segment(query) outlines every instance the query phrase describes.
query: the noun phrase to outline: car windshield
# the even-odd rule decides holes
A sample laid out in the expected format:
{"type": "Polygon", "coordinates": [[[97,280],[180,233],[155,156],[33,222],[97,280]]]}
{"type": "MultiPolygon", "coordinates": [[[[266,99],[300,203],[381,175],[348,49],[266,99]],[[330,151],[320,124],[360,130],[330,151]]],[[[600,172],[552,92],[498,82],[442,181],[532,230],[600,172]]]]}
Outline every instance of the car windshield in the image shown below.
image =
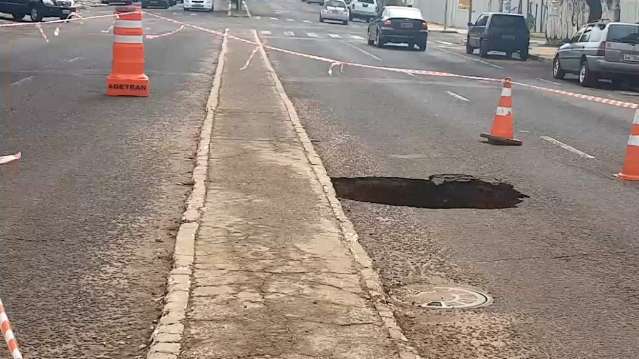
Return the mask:
{"type": "Polygon", "coordinates": [[[410,7],[401,8],[397,7],[399,8],[395,8],[389,9],[388,13],[388,17],[393,18],[400,18],[419,19],[423,19],[422,14],[420,10],[416,8],[408,8],[410,7]]]}
{"type": "Polygon", "coordinates": [[[639,25],[627,24],[610,24],[609,27],[607,40],[611,42],[617,42],[633,44],[639,44],[639,25]]]}
{"type": "Polygon", "coordinates": [[[326,1],[324,6],[328,8],[328,7],[341,8],[346,8],[345,3],[341,1],[333,0],[328,0],[330,1],[326,1]]]}
{"type": "Polygon", "coordinates": [[[505,28],[510,28],[525,27],[524,17],[519,16],[503,15],[494,15],[490,22],[490,26],[494,27],[505,28]]]}

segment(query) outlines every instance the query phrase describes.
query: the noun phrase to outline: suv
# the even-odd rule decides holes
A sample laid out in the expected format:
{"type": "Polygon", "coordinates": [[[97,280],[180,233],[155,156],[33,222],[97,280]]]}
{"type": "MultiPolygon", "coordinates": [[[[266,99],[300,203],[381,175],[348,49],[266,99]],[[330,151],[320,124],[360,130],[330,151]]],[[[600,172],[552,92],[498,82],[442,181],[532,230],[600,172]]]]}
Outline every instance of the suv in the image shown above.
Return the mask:
{"type": "Polygon", "coordinates": [[[580,30],[571,40],[560,47],[553,61],[553,77],[562,80],[567,73],[579,74],[579,83],[583,86],[595,86],[599,78],[606,78],[612,80],[614,85],[619,85],[626,79],[639,79],[639,24],[635,24],[615,22],[600,22],[589,24],[580,30]]]}
{"type": "Polygon", "coordinates": [[[475,49],[479,48],[481,57],[486,57],[489,51],[501,51],[506,53],[509,58],[514,52],[518,52],[521,60],[527,60],[529,53],[530,34],[524,17],[521,15],[502,13],[487,13],[479,16],[475,24],[468,23],[468,33],[466,45],[466,52],[471,55],[475,49]]]}
{"type": "Polygon", "coordinates": [[[356,18],[361,18],[367,21],[374,18],[378,16],[377,0],[352,0],[350,7],[350,13],[349,17],[351,21],[356,18]]]}
{"type": "Polygon", "coordinates": [[[57,17],[61,19],[66,19],[72,15],[76,10],[73,0],[0,0],[0,13],[4,13],[11,14],[16,21],[22,20],[28,13],[32,21],[39,22],[46,17],[57,17]]]}

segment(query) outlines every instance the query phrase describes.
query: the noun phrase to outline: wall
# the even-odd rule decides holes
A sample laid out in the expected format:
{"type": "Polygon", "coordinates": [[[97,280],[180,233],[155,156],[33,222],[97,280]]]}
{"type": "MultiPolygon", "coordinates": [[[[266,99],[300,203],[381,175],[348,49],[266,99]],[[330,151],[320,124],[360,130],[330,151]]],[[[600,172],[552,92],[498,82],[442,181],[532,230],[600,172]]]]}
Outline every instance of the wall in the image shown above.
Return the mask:
{"type": "MultiPolygon", "coordinates": [[[[549,42],[558,42],[571,37],[588,21],[589,8],[585,0],[522,0],[521,13],[526,16],[529,22],[530,31],[544,33],[549,42]]],[[[613,20],[620,14],[621,21],[632,22],[639,22],[639,0],[601,0],[602,18],[613,20]],[[615,11],[618,3],[620,11],[615,11]]],[[[427,21],[444,24],[444,9],[446,0],[415,0],[414,6],[421,9],[427,21]]],[[[468,10],[462,6],[469,0],[449,0],[448,13],[448,25],[452,27],[465,28],[468,21],[468,10]]],[[[500,11],[500,1],[508,4],[508,0],[473,0],[473,22],[483,12],[500,11]]],[[[511,13],[519,13],[519,0],[510,0],[511,13]]]]}

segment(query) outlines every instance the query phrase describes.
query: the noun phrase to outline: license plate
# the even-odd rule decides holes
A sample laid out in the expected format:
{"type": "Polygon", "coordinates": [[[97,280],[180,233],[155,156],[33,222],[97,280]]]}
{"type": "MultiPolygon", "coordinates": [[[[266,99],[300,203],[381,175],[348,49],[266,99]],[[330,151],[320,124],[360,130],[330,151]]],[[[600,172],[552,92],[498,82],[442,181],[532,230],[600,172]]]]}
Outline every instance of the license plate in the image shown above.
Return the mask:
{"type": "Polygon", "coordinates": [[[411,23],[401,23],[400,26],[402,28],[412,28],[413,26],[413,24],[411,23]]]}
{"type": "Polygon", "coordinates": [[[639,55],[626,54],[625,53],[623,57],[624,61],[635,62],[639,62],[639,55]]]}
{"type": "Polygon", "coordinates": [[[192,7],[197,8],[203,7],[203,5],[201,4],[193,4],[192,7]]]}
{"type": "Polygon", "coordinates": [[[62,14],[67,15],[68,15],[72,12],[69,10],[62,10],[62,14]]]}
{"type": "Polygon", "coordinates": [[[502,35],[502,39],[510,40],[514,40],[515,38],[515,36],[513,35],[502,35]]]}

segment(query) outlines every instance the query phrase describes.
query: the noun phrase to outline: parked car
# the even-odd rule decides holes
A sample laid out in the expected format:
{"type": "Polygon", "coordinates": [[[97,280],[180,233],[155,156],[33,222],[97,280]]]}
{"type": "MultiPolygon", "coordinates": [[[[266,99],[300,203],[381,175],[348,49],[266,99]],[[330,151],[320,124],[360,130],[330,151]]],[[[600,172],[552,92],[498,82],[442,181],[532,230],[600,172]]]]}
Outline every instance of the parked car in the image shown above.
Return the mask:
{"type": "Polygon", "coordinates": [[[155,7],[160,7],[166,9],[172,6],[176,5],[176,0],[141,0],[141,6],[142,8],[155,7]]]}
{"type": "Polygon", "coordinates": [[[345,25],[349,24],[348,23],[349,15],[349,11],[346,4],[343,0],[326,0],[320,12],[319,22],[323,22],[326,20],[337,21],[341,22],[345,25]]]}
{"type": "Polygon", "coordinates": [[[425,52],[427,45],[428,31],[428,27],[426,22],[423,18],[421,11],[416,8],[409,7],[387,6],[382,12],[381,16],[374,19],[368,26],[368,44],[382,47],[387,43],[406,43],[411,50],[417,44],[420,50],[425,52]]]}
{"type": "Polygon", "coordinates": [[[66,19],[76,12],[75,4],[73,0],[0,0],[0,13],[11,14],[16,21],[22,20],[28,13],[32,21],[39,22],[48,17],[57,17],[61,19],[66,19]]]}
{"type": "Polygon", "coordinates": [[[627,80],[639,82],[639,24],[612,22],[600,22],[589,24],[580,30],[570,41],[559,48],[553,62],[553,77],[562,80],[567,73],[578,74],[579,82],[582,86],[595,86],[600,78],[613,80],[613,84],[618,85],[627,80]]]}
{"type": "Polygon", "coordinates": [[[475,24],[468,23],[468,33],[466,45],[466,52],[471,55],[475,49],[479,49],[480,57],[486,57],[490,51],[498,51],[506,53],[509,58],[513,53],[518,52],[521,60],[527,60],[529,53],[530,34],[525,19],[522,15],[501,13],[486,13],[480,15],[475,24]]]}
{"type": "Polygon", "coordinates": [[[377,0],[352,0],[350,7],[350,20],[357,19],[355,18],[362,19],[369,21],[378,16],[378,5],[377,0]]]}
{"type": "Polygon", "coordinates": [[[214,11],[214,9],[213,0],[184,0],[183,3],[183,7],[184,11],[195,10],[214,11]]]}

